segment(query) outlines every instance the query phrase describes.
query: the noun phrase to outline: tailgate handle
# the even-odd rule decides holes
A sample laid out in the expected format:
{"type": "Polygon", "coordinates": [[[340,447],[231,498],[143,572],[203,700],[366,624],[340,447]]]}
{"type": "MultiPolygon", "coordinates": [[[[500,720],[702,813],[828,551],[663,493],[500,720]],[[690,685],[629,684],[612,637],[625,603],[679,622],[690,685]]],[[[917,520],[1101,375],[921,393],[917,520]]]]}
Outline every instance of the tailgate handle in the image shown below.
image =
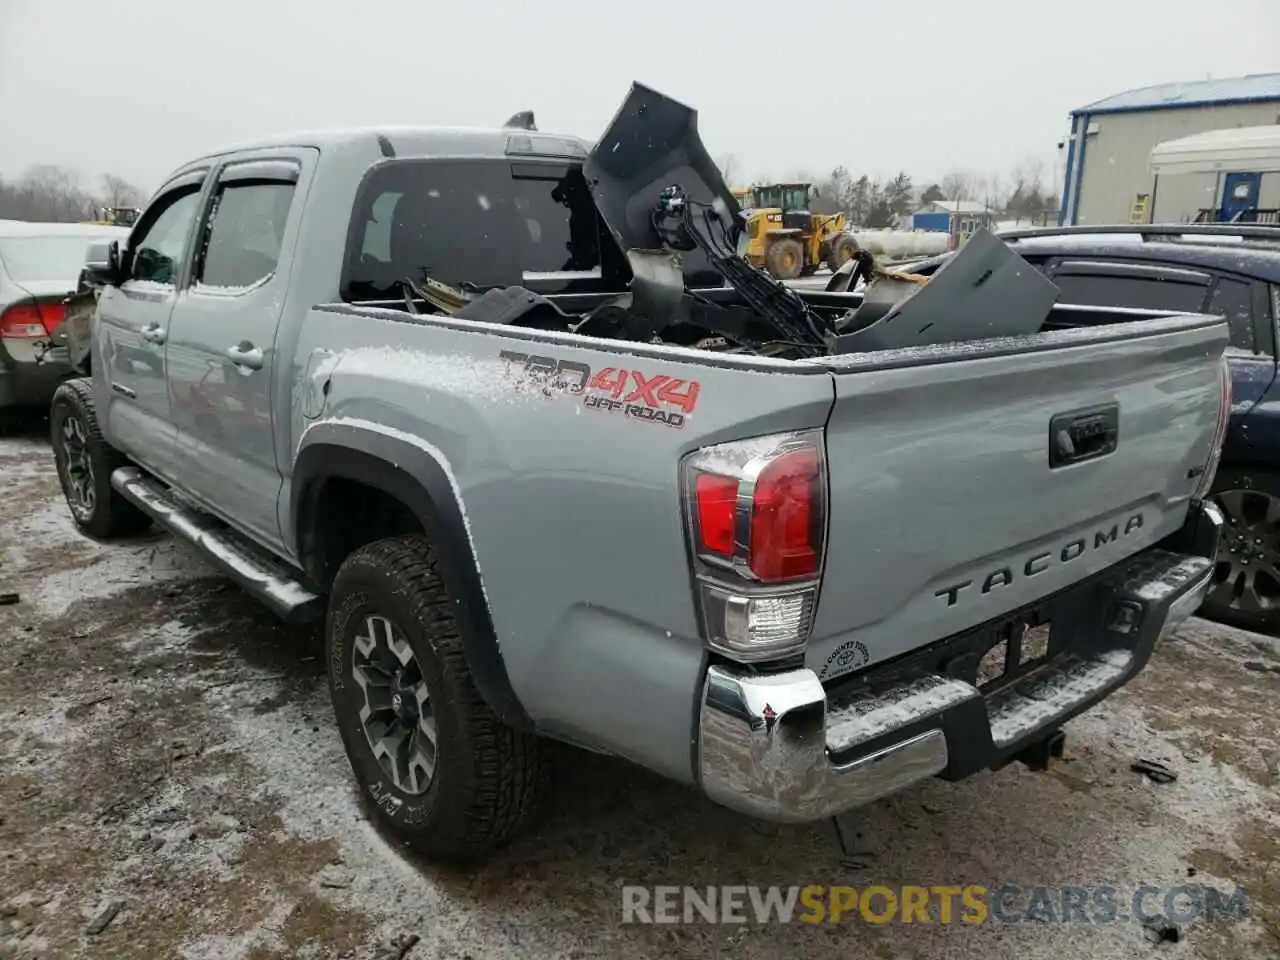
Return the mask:
{"type": "Polygon", "coordinates": [[[1052,469],[1101,457],[1114,452],[1118,446],[1119,407],[1116,404],[1064,413],[1051,418],[1049,433],[1049,465],[1052,469]]]}

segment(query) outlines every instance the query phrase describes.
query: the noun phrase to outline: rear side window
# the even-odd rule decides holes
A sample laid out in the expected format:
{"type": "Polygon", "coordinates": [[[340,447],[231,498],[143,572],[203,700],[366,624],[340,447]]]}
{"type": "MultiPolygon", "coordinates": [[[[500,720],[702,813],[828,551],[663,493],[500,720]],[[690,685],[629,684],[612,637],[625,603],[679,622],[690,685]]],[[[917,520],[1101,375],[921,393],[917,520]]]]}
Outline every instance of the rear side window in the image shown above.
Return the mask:
{"type": "Polygon", "coordinates": [[[255,285],[273,274],[277,265],[284,231],[294,191],[294,183],[276,182],[232,181],[221,186],[206,229],[206,245],[197,269],[196,282],[201,286],[217,288],[243,288],[255,285]]]}
{"type": "Polygon", "coordinates": [[[1257,353],[1252,316],[1252,289],[1249,283],[1227,278],[1220,278],[1216,284],[1205,309],[1206,313],[1224,316],[1228,322],[1231,345],[1257,353]]]}
{"type": "Polygon", "coordinates": [[[455,286],[481,288],[527,284],[542,291],[619,289],[625,282],[615,244],[606,233],[579,167],[559,163],[512,162],[503,160],[406,160],[387,163],[373,169],[358,192],[349,235],[342,288],[345,299],[395,298],[402,295],[401,281],[431,279],[455,286]]]}
{"type": "Polygon", "coordinates": [[[1125,307],[1184,312],[1200,312],[1204,303],[1207,285],[1199,282],[1181,282],[1176,280],[1134,275],[1075,273],[1057,273],[1051,278],[1061,291],[1059,302],[1066,304],[1125,307]]]}

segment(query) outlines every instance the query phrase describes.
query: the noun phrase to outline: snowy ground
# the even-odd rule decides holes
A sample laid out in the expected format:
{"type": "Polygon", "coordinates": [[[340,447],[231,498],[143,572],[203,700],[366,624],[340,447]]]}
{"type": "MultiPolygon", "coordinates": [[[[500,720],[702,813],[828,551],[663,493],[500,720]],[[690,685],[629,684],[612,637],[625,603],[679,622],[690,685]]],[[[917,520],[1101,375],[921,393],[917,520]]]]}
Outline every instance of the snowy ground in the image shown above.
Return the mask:
{"type": "Polygon", "coordinates": [[[892,960],[936,956],[1032,959],[1151,957],[1156,951],[1138,924],[830,925],[622,925],[621,884],[925,884],[1174,885],[1200,882],[1248,891],[1252,916],[1244,922],[1191,925],[1167,956],[1224,959],[1280,956],[1280,654],[1272,641],[1196,620],[1168,643],[1136,685],[1068,727],[1067,760],[1043,775],[1016,766],[957,785],[932,783],[860,813],[864,867],[842,867],[830,824],[783,827],[752,822],[619,762],[565,751],[547,815],[528,835],[475,873],[455,873],[425,864],[373,828],[352,784],[324,694],[318,633],[286,627],[159,534],[106,547],[77,536],[64,512],[46,444],[29,437],[0,443],[0,592],[19,592],[21,603],[0,607],[0,958],[399,958],[398,937],[420,937],[405,957],[870,957],[892,960]],[[1180,777],[1160,786],[1128,769],[1137,756],[1162,760],[1180,777]]]}

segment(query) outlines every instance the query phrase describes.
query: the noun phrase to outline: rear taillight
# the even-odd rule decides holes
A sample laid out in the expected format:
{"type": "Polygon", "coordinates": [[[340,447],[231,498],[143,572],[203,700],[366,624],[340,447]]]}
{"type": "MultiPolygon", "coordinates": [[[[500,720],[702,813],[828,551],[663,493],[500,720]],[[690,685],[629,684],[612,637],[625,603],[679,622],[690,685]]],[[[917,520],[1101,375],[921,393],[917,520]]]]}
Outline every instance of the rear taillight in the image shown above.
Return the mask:
{"type": "Polygon", "coordinates": [[[1204,470],[1193,494],[1194,499],[1203,499],[1209,495],[1221,460],[1222,447],[1226,437],[1232,400],[1232,385],[1230,367],[1227,359],[1224,355],[1220,360],[1220,389],[1218,414],[1209,454],[1204,470]]]}
{"type": "Polygon", "coordinates": [[[25,339],[42,338],[51,334],[65,319],[65,308],[61,303],[28,301],[24,301],[13,305],[0,315],[0,338],[11,339],[25,339]]]}
{"type": "Polygon", "coordinates": [[[826,473],[821,431],[784,434],[706,447],[687,456],[682,464],[687,520],[705,636],[708,645],[738,660],[753,661],[776,658],[798,651],[808,640],[821,573],[826,533],[826,473]]]}

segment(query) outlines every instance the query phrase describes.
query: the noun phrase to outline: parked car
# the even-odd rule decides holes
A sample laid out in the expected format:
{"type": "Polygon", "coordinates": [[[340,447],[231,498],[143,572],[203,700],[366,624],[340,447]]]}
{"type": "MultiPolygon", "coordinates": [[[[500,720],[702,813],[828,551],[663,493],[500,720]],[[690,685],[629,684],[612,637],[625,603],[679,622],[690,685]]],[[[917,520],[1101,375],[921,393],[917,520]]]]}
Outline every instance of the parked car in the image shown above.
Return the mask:
{"type": "MultiPolygon", "coordinates": [[[[1025,338],[990,338],[987,325],[925,349],[847,350],[836,325],[856,298],[797,296],[736,256],[734,205],[687,108],[637,86],[598,144],[538,132],[389,129],[294,135],[192,160],[161,186],[125,245],[95,246],[86,269],[103,286],[91,332],[90,375],[61,385],[50,410],[58,474],[75,524],[94,537],[116,536],[157,521],[285,618],[325,618],[330,694],[353,774],[385,822],[432,856],[478,855],[514,832],[544,783],[542,736],[624,757],[754,816],[786,821],[820,820],[938,775],[953,780],[1018,759],[1040,765],[1061,749],[1061,725],[1135,677],[1161,635],[1198,606],[1212,568],[1219,514],[1202,502],[1227,418],[1226,322],[1213,316],[1066,308],[1027,316],[1025,338]],[[830,332],[760,335],[799,317],[830,332]],[[697,286],[710,263],[732,286],[697,286]]],[[[981,288],[983,297],[1027,279],[1006,248],[992,244],[1011,271],[981,288]]],[[[939,275],[921,301],[949,289],[939,275]]]]}
{"type": "Polygon", "coordinates": [[[50,336],[63,321],[63,299],[76,290],[88,246],[97,239],[126,239],[129,231],[116,227],[88,224],[40,223],[0,220],[0,416],[21,407],[47,408],[58,384],[73,372],[67,360],[53,351],[50,336]]]}
{"type": "MultiPolygon", "coordinates": [[[[1226,518],[1213,585],[1199,613],[1212,619],[1259,631],[1273,632],[1280,627],[1280,382],[1277,378],[1277,326],[1280,322],[1280,227],[1208,224],[1122,225],[1032,229],[1001,234],[1022,257],[1043,271],[1061,290],[1061,303],[1216,313],[1227,317],[1232,345],[1227,354],[1232,381],[1233,401],[1222,459],[1211,494],[1226,518]]],[[[947,258],[943,256],[903,265],[899,268],[930,275],[947,258]]]]}

